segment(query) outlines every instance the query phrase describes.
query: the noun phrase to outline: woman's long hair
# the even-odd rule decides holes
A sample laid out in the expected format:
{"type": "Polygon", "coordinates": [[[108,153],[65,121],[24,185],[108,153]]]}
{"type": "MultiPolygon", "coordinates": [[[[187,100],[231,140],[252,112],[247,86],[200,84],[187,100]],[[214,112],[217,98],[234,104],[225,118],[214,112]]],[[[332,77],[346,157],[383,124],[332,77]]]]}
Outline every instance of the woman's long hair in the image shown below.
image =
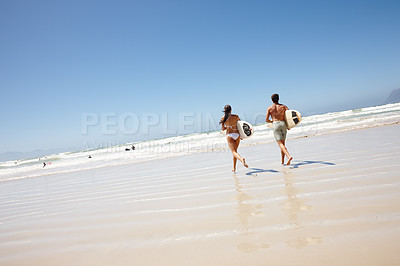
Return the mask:
{"type": "Polygon", "coordinates": [[[230,105],[226,105],[224,108],[224,111],[223,111],[225,114],[224,118],[220,121],[220,124],[224,124],[228,118],[231,113],[232,108],[231,107],[230,105]]]}

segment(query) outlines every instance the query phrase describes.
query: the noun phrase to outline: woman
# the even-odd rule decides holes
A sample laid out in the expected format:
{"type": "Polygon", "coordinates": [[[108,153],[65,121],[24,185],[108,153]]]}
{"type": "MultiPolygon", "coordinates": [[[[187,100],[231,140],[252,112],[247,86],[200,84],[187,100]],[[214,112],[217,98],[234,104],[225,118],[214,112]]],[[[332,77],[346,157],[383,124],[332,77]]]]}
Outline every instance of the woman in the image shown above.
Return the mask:
{"type": "Polygon", "coordinates": [[[241,161],[246,168],[248,168],[248,166],[245,161],[245,159],[240,156],[237,152],[238,147],[240,142],[240,136],[236,124],[240,119],[239,119],[238,115],[231,114],[231,109],[232,109],[230,105],[226,105],[223,112],[226,114],[221,118],[220,124],[222,125],[222,130],[226,129],[227,139],[228,144],[231,151],[233,155],[233,168],[232,172],[236,172],[236,164],[237,160],[241,161]]]}

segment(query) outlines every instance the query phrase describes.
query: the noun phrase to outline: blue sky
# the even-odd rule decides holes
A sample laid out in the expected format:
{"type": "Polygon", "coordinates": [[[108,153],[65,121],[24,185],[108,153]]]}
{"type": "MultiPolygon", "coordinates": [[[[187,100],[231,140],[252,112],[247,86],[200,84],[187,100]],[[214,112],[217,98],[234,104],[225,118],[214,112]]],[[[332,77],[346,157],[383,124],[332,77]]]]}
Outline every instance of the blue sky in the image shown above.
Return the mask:
{"type": "Polygon", "coordinates": [[[241,114],[253,123],[257,115],[265,113],[272,93],[279,92],[282,102],[306,115],[378,104],[384,101],[391,91],[400,87],[400,1],[183,1],[54,1],[0,0],[0,84],[1,94],[0,117],[0,152],[57,148],[74,149],[97,144],[107,145],[165,136],[162,129],[162,115],[166,113],[168,118],[167,129],[178,129],[182,126],[180,116],[189,114],[184,133],[204,131],[209,114],[217,120],[225,104],[231,104],[234,112],[241,114]],[[137,117],[140,123],[138,132],[134,134],[121,133],[119,121],[123,116],[128,117],[126,128],[135,121],[129,117],[137,117]],[[87,134],[82,134],[83,116],[96,113],[100,122],[89,128],[87,134]],[[145,134],[141,128],[146,118],[158,116],[160,121],[145,134]],[[100,120],[109,114],[110,128],[116,129],[116,134],[105,134],[100,120]]]}

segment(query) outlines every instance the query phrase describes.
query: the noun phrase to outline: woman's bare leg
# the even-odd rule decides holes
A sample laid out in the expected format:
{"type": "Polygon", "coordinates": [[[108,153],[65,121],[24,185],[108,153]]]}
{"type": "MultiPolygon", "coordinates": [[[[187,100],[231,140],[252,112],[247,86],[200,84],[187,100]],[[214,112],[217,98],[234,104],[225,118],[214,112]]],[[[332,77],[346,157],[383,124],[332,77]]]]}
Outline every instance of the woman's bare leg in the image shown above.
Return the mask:
{"type": "MultiPolygon", "coordinates": [[[[230,148],[234,158],[235,158],[242,162],[245,167],[247,168],[248,166],[244,159],[237,153],[237,150],[240,142],[240,138],[239,138],[236,140],[230,137],[227,137],[227,139],[229,147],[230,148]]],[[[236,170],[236,167],[234,163],[234,170],[236,170]]]]}
{"type": "Polygon", "coordinates": [[[228,143],[228,145],[234,157],[242,162],[243,162],[243,160],[241,156],[237,153],[236,141],[232,138],[231,137],[227,137],[228,143]]]}
{"type": "MultiPolygon", "coordinates": [[[[237,152],[240,142],[240,138],[239,137],[236,141],[236,146],[234,147],[236,147],[235,151],[237,152]]],[[[248,166],[245,160],[245,159],[244,157],[242,162],[245,167],[248,168],[248,166]]]]}
{"type": "MultiPolygon", "coordinates": [[[[233,168],[232,172],[235,172],[236,171],[236,167],[237,159],[234,155],[233,157],[233,168]]],[[[234,149],[237,154],[237,150],[238,144],[236,142],[236,140],[234,144],[234,149]]]]}

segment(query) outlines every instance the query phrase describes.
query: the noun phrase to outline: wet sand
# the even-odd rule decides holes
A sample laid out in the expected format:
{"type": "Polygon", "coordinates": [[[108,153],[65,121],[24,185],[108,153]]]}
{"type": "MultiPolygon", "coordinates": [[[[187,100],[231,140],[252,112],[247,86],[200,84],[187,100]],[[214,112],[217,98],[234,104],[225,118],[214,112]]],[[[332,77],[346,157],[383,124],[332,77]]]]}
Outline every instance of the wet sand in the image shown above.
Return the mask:
{"type": "Polygon", "coordinates": [[[0,182],[0,265],[400,265],[400,124],[320,136],[289,140],[287,146],[294,159],[291,166],[281,166],[278,146],[274,143],[239,148],[239,153],[246,158],[250,168],[246,169],[240,164],[236,174],[231,173],[232,159],[230,151],[211,152],[121,166],[11,181],[0,182]]]}

